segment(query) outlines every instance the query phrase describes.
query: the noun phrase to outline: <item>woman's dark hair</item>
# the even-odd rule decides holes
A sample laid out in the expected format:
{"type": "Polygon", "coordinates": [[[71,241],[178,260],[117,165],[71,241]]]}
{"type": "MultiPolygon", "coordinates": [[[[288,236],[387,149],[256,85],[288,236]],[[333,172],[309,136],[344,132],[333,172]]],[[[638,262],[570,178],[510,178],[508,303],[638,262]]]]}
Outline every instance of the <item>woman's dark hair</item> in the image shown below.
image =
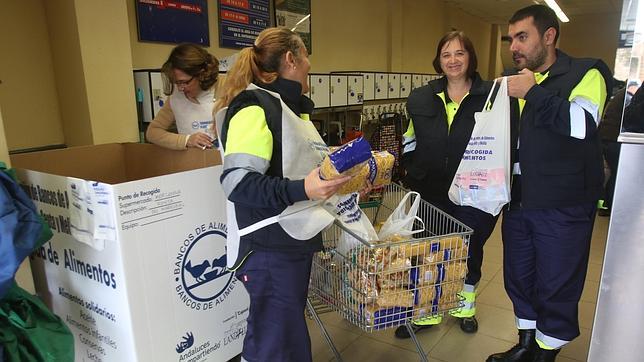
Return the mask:
{"type": "Polygon", "coordinates": [[[443,72],[440,63],[440,55],[443,47],[452,40],[457,39],[461,44],[469,56],[469,62],[467,70],[467,76],[472,79],[474,75],[478,66],[476,53],[473,45],[469,38],[461,31],[451,31],[444,35],[440,40],[437,46],[436,55],[432,63],[436,72],[442,74],[443,72]]]}
{"type": "Polygon", "coordinates": [[[164,80],[164,94],[169,95],[173,92],[175,79],[174,78],[173,70],[177,69],[182,71],[188,75],[198,79],[201,90],[208,90],[216,83],[219,72],[219,63],[217,59],[200,46],[195,44],[185,43],[177,46],[172,50],[167,60],[162,67],[162,73],[165,75],[164,80]]]}

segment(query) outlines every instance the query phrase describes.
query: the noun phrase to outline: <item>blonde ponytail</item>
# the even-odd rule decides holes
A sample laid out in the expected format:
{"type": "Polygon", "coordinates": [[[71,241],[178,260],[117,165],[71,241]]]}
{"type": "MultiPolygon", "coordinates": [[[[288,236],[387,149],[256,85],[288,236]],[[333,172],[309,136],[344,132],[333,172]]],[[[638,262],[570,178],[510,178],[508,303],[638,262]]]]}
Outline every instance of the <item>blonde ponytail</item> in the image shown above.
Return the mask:
{"type": "Polygon", "coordinates": [[[220,92],[214,106],[213,115],[217,113],[221,109],[227,107],[234,98],[240,93],[247,88],[248,85],[254,81],[254,71],[257,67],[254,60],[253,50],[252,47],[248,47],[241,50],[236,61],[228,72],[225,78],[220,92]]]}
{"type": "Polygon", "coordinates": [[[257,81],[266,84],[270,84],[278,78],[282,65],[282,59],[284,54],[290,50],[296,58],[300,53],[300,48],[304,46],[302,40],[295,32],[282,27],[264,29],[257,37],[253,46],[242,49],[236,61],[228,72],[218,95],[213,112],[213,115],[223,108],[227,107],[233,99],[251,83],[257,81]]]}

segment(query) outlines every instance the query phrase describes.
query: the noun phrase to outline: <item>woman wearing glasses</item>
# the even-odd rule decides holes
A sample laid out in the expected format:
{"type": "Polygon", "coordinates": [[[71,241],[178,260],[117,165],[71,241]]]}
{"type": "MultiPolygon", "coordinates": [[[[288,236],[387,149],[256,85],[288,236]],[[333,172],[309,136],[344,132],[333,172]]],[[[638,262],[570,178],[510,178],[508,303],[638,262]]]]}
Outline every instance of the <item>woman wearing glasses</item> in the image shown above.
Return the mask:
{"type": "Polygon", "coordinates": [[[214,104],[214,88],[218,75],[218,60],[201,47],[193,44],[182,44],[175,47],[162,67],[164,86],[164,93],[169,96],[166,102],[148,127],[146,134],[147,140],[160,146],[172,149],[181,150],[191,147],[204,149],[213,147],[213,142],[217,142],[215,136],[210,132],[212,120],[212,112],[214,104]],[[178,134],[168,131],[176,126],[178,134]]]}

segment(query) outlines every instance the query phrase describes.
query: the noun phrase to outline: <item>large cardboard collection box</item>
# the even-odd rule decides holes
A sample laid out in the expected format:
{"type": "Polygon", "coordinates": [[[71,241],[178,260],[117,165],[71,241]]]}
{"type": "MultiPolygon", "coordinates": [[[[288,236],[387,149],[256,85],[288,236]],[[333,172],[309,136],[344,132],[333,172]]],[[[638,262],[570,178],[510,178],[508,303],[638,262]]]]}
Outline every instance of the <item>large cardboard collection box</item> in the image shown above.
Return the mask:
{"type": "Polygon", "coordinates": [[[226,268],[225,245],[226,232],[225,197],[220,185],[221,159],[217,150],[172,151],[146,144],[108,144],[16,155],[11,158],[19,179],[54,232],[54,237],[30,257],[37,294],[67,323],[75,337],[76,361],[142,361],[225,361],[240,353],[245,332],[249,301],[245,288],[226,268]]]}

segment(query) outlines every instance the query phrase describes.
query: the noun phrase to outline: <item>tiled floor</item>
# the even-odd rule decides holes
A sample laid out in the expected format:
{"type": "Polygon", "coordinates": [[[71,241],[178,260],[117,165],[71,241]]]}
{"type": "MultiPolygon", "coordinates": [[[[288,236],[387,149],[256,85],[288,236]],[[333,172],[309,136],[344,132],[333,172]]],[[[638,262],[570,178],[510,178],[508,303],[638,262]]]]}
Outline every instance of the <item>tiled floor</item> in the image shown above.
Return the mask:
{"type": "MultiPolygon", "coordinates": [[[[482,279],[479,285],[479,295],[477,299],[477,318],[479,322],[479,331],[471,335],[463,333],[455,319],[448,316],[441,325],[422,332],[417,336],[430,362],[482,362],[492,353],[506,350],[517,342],[517,337],[511,303],[503,287],[502,256],[500,222],[486,245],[482,279]]],[[[418,361],[419,357],[412,341],[396,339],[392,329],[371,333],[366,333],[341,318],[334,311],[319,315],[345,362],[418,361]]],[[[589,267],[584,290],[579,307],[579,312],[581,335],[562,350],[557,359],[558,362],[586,361],[593,322],[609,220],[605,217],[597,217],[591,247],[589,267]]],[[[310,319],[309,330],[311,335],[314,362],[333,361],[333,354],[327,346],[317,325],[310,319]]]]}

